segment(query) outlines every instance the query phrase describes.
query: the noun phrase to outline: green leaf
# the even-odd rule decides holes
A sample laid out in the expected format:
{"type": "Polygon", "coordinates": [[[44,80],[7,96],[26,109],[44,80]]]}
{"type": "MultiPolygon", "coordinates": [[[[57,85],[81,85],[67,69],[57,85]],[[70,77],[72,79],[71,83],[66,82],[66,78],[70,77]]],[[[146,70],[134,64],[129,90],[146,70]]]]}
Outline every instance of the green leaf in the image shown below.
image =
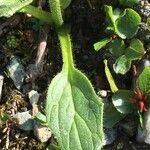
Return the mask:
{"type": "Polygon", "coordinates": [[[31,5],[27,5],[29,6],[24,7],[20,10],[19,11],[19,12],[26,13],[32,15],[32,17],[34,17],[40,20],[49,24],[52,24],[52,18],[50,13],[39,8],[31,5]]]}
{"type": "Polygon", "coordinates": [[[120,4],[123,5],[131,7],[138,3],[140,1],[138,0],[119,0],[120,4]]]}
{"type": "Polygon", "coordinates": [[[112,97],[112,101],[117,110],[121,113],[122,113],[126,114],[131,113],[136,109],[136,105],[134,104],[132,99],[134,96],[134,92],[129,90],[118,90],[112,97]]]}
{"type": "Polygon", "coordinates": [[[118,111],[116,109],[113,104],[109,104],[108,106],[105,106],[104,111],[104,127],[111,128],[113,127],[120,121],[125,117],[125,114],[122,114],[118,111]]]}
{"type": "Polygon", "coordinates": [[[141,58],[144,54],[144,47],[142,42],[138,39],[132,39],[132,40],[129,47],[125,50],[125,54],[127,58],[131,60],[135,60],[141,58]]]}
{"type": "Polygon", "coordinates": [[[114,70],[117,74],[120,73],[120,74],[124,74],[128,72],[131,66],[131,60],[127,59],[128,58],[124,55],[123,55],[118,58],[113,66],[114,70]]]}
{"type": "Polygon", "coordinates": [[[128,9],[130,8],[126,9],[125,10],[121,16],[117,19],[115,23],[116,23],[116,29],[117,27],[116,34],[118,34],[118,37],[119,35],[122,39],[131,38],[137,33],[138,27],[141,21],[141,18],[137,12],[132,9],[128,9]]]}
{"type": "Polygon", "coordinates": [[[46,116],[40,112],[39,112],[35,114],[34,117],[35,119],[42,123],[46,123],[46,116]]]}
{"type": "Polygon", "coordinates": [[[105,73],[110,86],[111,91],[114,93],[117,91],[118,91],[118,87],[116,85],[112,75],[109,69],[107,60],[104,60],[105,68],[105,73]]]}
{"type": "Polygon", "coordinates": [[[115,18],[114,18],[112,6],[105,5],[104,7],[106,14],[109,24],[109,28],[112,28],[115,32],[116,27],[115,22],[115,18]]]}
{"type": "Polygon", "coordinates": [[[30,4],[33,0],[0,0],[0,17],[9,17],[16,13],[18,11],[22,8],[30,4]]]}
{"type": "Polygon", "coordinates": [[[149,32],[150,30],[150,18],[147,18],[147,25],[149,32]]]}
{"type": "Polygon", "coordinates": [[[107,45],[105,44],[107,44],[112,40],[109,38],[105,38],[100,41],[94,44],[94,49],[97,51],[101,49],[103,47],[107,45]]]}
{"type": "Polygon", "coordinates": [[[60,2],[61,7],[62,9],[66,9],[70,4],[72,0],[59,0],[60,2]]]}
{"type": "Polygon", "coordinates": [[[114,39],[116,40],[112,40],[109,44],[109,50],[113,55],[118,57],[119,56],[120,56],[124,53],[125,45],[123,40],[121,39],[114,39]]]}
{"type": "Polygon", "coordinates": [[[46,115],[48,124],[50,128],[53,132],[56,137],[57,137],[59,145],[62,150],[92,150],[101,149],[102,145],[103,137],[103,120],[102,122],[103,116],[103,105],[100,98],[96,95],[89,81],[81,72],[76,69],[72,68],[69,75],[65,68],[53,79],[49,87],[46,108],[46,115]]]}
{"type": "Polygon", "coordinates": [[[145,93],[150,93],[150,66],[146,66],[143,70],[142,72],[137,79],[136,83],[137,85],[140,89],[142,91],[145,93]]]}

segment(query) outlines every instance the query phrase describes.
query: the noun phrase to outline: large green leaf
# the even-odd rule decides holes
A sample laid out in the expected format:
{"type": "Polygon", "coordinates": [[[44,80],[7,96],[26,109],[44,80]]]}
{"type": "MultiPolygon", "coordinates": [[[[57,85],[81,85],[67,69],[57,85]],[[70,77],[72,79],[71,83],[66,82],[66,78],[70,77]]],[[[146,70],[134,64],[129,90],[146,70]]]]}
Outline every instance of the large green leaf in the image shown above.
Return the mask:
{"type": "Polygon", "coordinates": [[[50,128],[58,140],[59,145],[62,150],[100,150],[102,146],[103,136],[103,120],[102,122],[103,116],[103,105],[100,98],[94,92],[93,88],[88,80],[81,72],[76,69],[72,68],[69,73],[64,69],[53,79],[49,87],[46,108],[46,115],[48,124],[50,128]]]}
{"type": "Polygon", "coordinates": [[[139,23],[141,22],[141,18],[137,12],[132,9],[128,9],[130,8],[126,9],[125,10],[121,16],[117,19],[115,23],[116,23],[116,28],[117,28],[116,32],[120,37],[124,39],[127,38],[132,38],[136,33],[138,29],[139,23]]]}
{"type": "Polygon", "coordinates": [[[117,74],[120,73],[120,74],[124,74],[129,71],[129,70],[131,66],[131,60],[127,59],[128,58],[124,55],[123,55],[118,58],[113,66],[114,70],[117,74]]]}
{"type": "Polygon", "coordinates": [[[132,39],[132,40],[129,47],[125,50],[125,54],[127,58],[131,60],[135,60],[141,58],[144,54],[144,47],[142,42],[138,39],[132,39]]]}
{"type": "Polygon", "coordinates": [[[125,45],[123,40],[121,39],[114,39],[116,40],[112,40],[109,44],[109,50],[113,55],[114,56],[120,56],[124,53],[125,45]]]}
{"type": "Polygon", "coordinates": [[[100,41],[94,44],[94,49],[97,51],[101,49],[103,47],[107,45],[105,44],[108,44],[111,40],[111,38],[105,38],[100,41]]]}
{"type": "Polygon", "coordinates": [[[132,99],[134,96],[134,92],[129,90],[118,90],[112,97],[112,101],[117,110],[121,113],[122,113],[126,114],[131,113],[136,109],[136,105],[133,103],[133,99],[132,99]]]}
{"type": "Polygon", "coordinates": [[[137,79],[136,84],[137,82],[138,87],[145,93],[150,93],[150,66],[146,66],[142,72],[137,79]]]}
{"type": "Polygon", "coordinates": [[[0,17],[10,17],[11,16],[22,8],[25,7],[25,6],[30,4],[33,0],[0,0],[0,17]]]}

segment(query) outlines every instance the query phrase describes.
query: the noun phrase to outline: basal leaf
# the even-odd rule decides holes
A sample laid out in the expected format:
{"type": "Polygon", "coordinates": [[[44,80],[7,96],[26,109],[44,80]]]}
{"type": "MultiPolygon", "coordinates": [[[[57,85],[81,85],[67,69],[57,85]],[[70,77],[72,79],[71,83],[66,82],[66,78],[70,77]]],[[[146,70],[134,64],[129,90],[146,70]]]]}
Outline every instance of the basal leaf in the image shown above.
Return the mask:
{"type": "Polygon", "coordinates": [[[137,82],[138,87],[145,93],[150,93],[150,66],[146,66],[142,72],[137,79],[136,84],[137,82]]]}
{"type": "Polygon", "coordinates": [[[9,17],[16,13],[18,11],[22,8],[25,7],[25,6],[30,4],[33,0],[0,0],[0,17],[9,17]]]}
{"type": "Polygon", "coordinates": [[[116,40],[112,40],[109,44],[109,51],[115,56],[120,56],[124,53],[125,45],[123,40],[121,39],[114,39],[116,40]]]}
{"type": "Polygon", "coordinates": [[[107,45],[105,44],[107,44],[112,40],[109,38],[105,38],[100,41],[94,44],[94,49],[97,51],[101,49],[103,47],[107,45]]]}
{"type": "Polygon", "coordinates": [[[132,40],[129,47],[125,50],[125,54],[127,58],[131,60],[135,60],[141,58],[144,54],[144,47],[142,42],[138,39],[132,39],[132,40]]]}
{"type": "Polygon", "coordinates": [[[119,57],[116,61],[113,67],[115,72],[118,74],[118,73],[123,74],[127,73],[129,70],[131,66],[131,60],[127,59],[128,58],[124,55],[123,55],[119,57]]]}
{"type": "Polygon", "coordinates": [[[119,0],[120,4],[123,5],[132,7],[133,6],[139,2],[139,0],[119,0]]]}
{"type": "Polygon", "coordinates": [[[121,113],[126,114],[131,113],[136,109],[136,105],[134,104],[132,99],[134,96],[134,92],[129,90],[118,90],[112,97],[112,101],[117,110],[121,113]]]}
{"type": "Polygon", "coordinates": [[[132,9],[128,9],[130,8],[126,9],[125,10],[121,16],[117,19],[115,23],[116,23],[116,28],[117,28],[116,32],[120,37],[124,39],[128,38],[132,38],[136,33],[138,29],[139,23],[141,22],[141,18],[137,12],[132,9]]]}
{"type": "Polygon", "coordinates": [[[76,69],[72,68],[69,73],[64,69],[53,79],[49,87],[46,108],[46,115],[48,124],[50,128],[54,134],[56,136],[61,150],[100,150],[102,146],[103,136],[103,128],[102,124],[103,114],[103,105],[100,98],[96,95],[90,83],[86,77],[82,73],[76,69]]]}

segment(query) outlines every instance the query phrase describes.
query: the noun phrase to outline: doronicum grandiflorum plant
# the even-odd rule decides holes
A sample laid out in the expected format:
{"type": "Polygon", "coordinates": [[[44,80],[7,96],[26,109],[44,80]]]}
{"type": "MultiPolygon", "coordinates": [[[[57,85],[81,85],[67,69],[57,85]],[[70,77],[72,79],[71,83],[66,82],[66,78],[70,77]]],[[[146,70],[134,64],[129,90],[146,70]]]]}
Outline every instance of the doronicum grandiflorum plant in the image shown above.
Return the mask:
{"type": "MultiPolygon", "coordinates": [[[[90,82],[87,77],[76,68],[75,68],[72,55],[72,51],[71,38],[68,30],[64,23],[64,12],[71,2],[71,0],[49,0],[50,12],[45,11],[35,7],[31,5],[32,0],[6,0],[0,2],[0,16],[9,17],[18,12],[28,13],[37,18],[53,26],[58,36],[62,53],[63,63],[62,71],[54,77],[49,86],[48,89],[46,102],[46,121],[49,127],[56,138],[58,142],[58,145],[61,150],[100,150],[103,144],[103,104],[101,99],[96,95],[94,90],[90,82]]],[[[45,119],[41,114],[40,117],[45,119]]]]}

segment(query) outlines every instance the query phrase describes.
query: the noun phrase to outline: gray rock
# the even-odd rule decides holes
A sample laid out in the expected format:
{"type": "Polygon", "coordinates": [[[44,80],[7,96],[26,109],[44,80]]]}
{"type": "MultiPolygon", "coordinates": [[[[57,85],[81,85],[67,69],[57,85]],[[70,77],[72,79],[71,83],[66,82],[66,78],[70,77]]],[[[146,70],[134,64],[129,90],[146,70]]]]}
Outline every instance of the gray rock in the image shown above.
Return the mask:
{"type": "Polygon", "coordinates": [[[144,127],[144,134],[145,134],[144,138],[144,142],[148,144],[150,144],[150,110],[149,108],[147,112],[145,112],[144,119],[145,126],[144,127]]]}
{"type": "Polygon", "coordinates": [[[139,126],[138,125],[138,129],[136,137],[136,141],[140,143],[143,143],[145,138],[145,133],[146,135],[145,131],[146,130],[144,130],[139,126]]]}
{"type": "Polygon", "coordinates": [[[144,126],[143,130],[140,126],[138,129],[137,136],[136,135],[136,140],[139,142],[144,142],[148,144],[150,144],[150,110],[149,108],[147,112],[145,112],[144,117],[144,126]]]}
{"type": "Polygon", "coordinates": [[[20,90],[23,84],[24,79],[26,74],[25,73],[25,69],[23,65],[19,62],[19,59],[14,56],[13,56],[10,61],[10,63],[7,67],[9,74],[10,78],[13,80],[14,84],[16,87],[16,88],[20,90]]]}
{"type": "Polygon", "coordinates": [[[117,133],[116,129],[112,128],[104,128],[104,139],[103,146],[109,145],[113,143],[117,137],[117,133]]]}
{"type": "Polygon", "coordinates": [[[52,135],[52,134],[49,128],[45,126],[39,125],[41,124],[36,123],[34,127],[34,134],[40,142],[47,142],[50,138],[52,135]]]}
{"type": "Polygon", "coordinates": [[[0,77],[0,99],[1,101],[2,90],[3,82],[4,78],[1,74],[0,77]]]}
{"type": "Polygon", "coordinates": [[[33,90],[31,90],[28,94],[28,95],[30,102],[31,105],[36,104],[37,104],[39,99],[40,95],[37,91],[33,90]]]}
{"type": "Polygon", "coordinates": [[[20,129],[27,131],[32,130],[34,126],[34,121],[31,115],[31,111],[27,111],[25,112],[21,112],[14,115],[14,118],[17,119],[17,123],[18,123],[20,129]]]}

